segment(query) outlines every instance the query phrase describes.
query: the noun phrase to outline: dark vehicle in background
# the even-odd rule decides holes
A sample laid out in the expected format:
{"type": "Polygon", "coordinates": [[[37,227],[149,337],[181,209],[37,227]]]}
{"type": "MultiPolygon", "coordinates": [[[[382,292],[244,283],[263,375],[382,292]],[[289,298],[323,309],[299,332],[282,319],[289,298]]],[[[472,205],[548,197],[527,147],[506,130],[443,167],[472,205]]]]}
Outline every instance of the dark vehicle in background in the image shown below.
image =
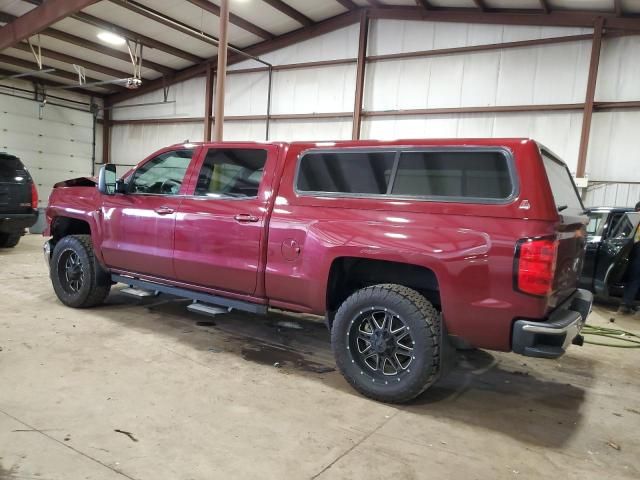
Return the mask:
{"type": "Polygon", "coordinates": [[[590,209],[588,213],[590,221],[587,227],[587,244],[584,264],[580,280],[580,287],[587,289],[596,294],[596,298],[607,301],[622,297],[623,287],[630,253],[633,246],[633,239],[640,220],[640,213],[634,213],[631,207],[598,207],[590,209]]]}
{"type": "Polygon", "coordinates": [[[32,227],[36,223],[38,216],[37,210],[38,198],[37,190],[32,178],[19,158],[5,153],[0,153],[0,248],[10,248],[17,245],[26,228],[32,227]]]}

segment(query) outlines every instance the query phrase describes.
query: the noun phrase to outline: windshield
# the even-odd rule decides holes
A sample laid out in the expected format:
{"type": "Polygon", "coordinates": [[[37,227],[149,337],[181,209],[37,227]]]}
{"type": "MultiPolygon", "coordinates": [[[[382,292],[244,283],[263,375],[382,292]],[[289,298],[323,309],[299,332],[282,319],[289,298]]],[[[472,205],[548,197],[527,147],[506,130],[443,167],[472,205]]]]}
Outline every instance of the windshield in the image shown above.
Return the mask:
{"type": "Polygon", "coordinates": [[[542,150],[542,155],[544,164],[556,205],[560,211],[565,209],[580,210],[584,210],[583,206],[570,173],[566,166],[561,162],[553,157],[547,152],[542,150]]]}

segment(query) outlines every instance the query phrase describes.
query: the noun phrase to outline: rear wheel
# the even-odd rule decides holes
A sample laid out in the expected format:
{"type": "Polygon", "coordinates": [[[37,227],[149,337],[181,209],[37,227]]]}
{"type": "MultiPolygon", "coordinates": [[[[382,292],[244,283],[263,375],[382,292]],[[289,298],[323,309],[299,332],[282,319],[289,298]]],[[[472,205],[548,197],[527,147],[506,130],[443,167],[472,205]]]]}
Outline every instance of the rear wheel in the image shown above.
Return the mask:
{"type": "Polygon", "coordinates": [[[19,231],[18,233],[0,233],[0,248],[13,248],[18,244],[22,235],[19,231]]]}
{"type": "Polygon", "coordinates": [[[86,308],[102,304],[109,293],[111,285],[110,276],[95,259],[92,243],[89,235],[72,235],[63,238],[55,245],[50,266],[50,275],[55,292],[61,302],[68,306],[76,308],[86,308]]]}
{"type": "Polygon", "coordinates": [[[393,403],[406,402],[416,397],[435,382],[440,364],[439,328],[440,316],[437,310],[419,293],[407,287],[394,284],[382,284],[361,289],[349,297],[340,307],[335,317],[332,329],[332,346],[338,367],[349,383],[361,393],[376,400],[393,403]]]}

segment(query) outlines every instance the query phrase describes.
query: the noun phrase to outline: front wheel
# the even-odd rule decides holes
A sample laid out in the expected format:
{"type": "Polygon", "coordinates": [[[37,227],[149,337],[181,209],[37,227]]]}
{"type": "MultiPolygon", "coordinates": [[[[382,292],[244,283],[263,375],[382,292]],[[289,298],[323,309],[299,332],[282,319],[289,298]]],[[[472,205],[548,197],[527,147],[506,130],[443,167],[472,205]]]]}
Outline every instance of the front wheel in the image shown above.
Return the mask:
{"type": "Polygon", "coordinates": [[[111,285],[109,274],[101,266],[95,258],[90,235],[72,235],[63,238],[57,243],[54,249],[50,264],[50,276],[55,293],[63,304],[76,308],[87,308],[103,303],[109,293],[111,285]]]}
{"type": "Polygon", "coordinates": [[[416,291],[404,286],[393,284],[382,284],[361,289],[350,296],[340,307],[335,317],[332,329],[332,346],[338,368],[349,383],[357,390],[366,396],[379,401],[394,403],[406,402],[416,397],[435,382],[440,364],[439,313],[426,298],[416,291]]]}

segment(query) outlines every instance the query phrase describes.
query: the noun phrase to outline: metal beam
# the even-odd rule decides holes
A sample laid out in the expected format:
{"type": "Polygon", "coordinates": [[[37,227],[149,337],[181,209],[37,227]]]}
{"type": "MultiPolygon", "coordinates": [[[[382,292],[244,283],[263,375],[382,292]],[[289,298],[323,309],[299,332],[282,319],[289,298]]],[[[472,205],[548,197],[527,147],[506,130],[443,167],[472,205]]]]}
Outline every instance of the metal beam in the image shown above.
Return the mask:
{"type": "Polygon", "coordinates": [[[281,0],[262,0],[266,3],[282,13],[293,19],[299,23],[304,26],[309,26],[313,24],[313,20],[291,6],[281,0]]]}
{"type": "Polygon", "coordinates": [[[364,91],[365,76],[368,35],[369,21],[366,10],[361,11],[357,62],[356,71],[356,84],[352,131],[352,139],[357,141],[360,137],[361,129],[361,119],[364,91]]]}
{"type": "Polygon", "coordinates": [[[587,86],[580,143],[576,176],[580,178],[585,175],[592,117],[594,106],[594,101],[600,57],[602,41],[604,20],[600,19],[595,26],[591,52],[587,86]]]}
{"type": "MultiPolygon", "coordinates": [[[[113,32],[128,39],[136,39],[140,41],[146,46],[151,47],[193,63],[199,63],[205,59],[150,37],[145,36],[137,32],[118,26],[100,18],[81,12],[71,15],[71,18],[96,27],[113,32]]],[[[22,0],[35,5],[45,5],[44,0],[22,0]]]]}
{"type": "Polygon", "coordinates": [[[219,26],[220,42],[218,50],[216,77],[215,102],[214,111],[214,124],[213,139],[218,142],[223,140],[224,113],[225,101],[225,89],[226,77],[228,46],[229,6],[229,0],[220,0],[221,4],[219,19],[219,26]]]}
{"type": "MultiPolygon", "coordinates": [[[[40,50],[43,56],[53,60],[64,62],[70,64],[74,64],[85,67],[86,69],[101,73],[116,78],[126,78],[131,76],[131,73],[126,72],[111,68],[75,57],[54,51],[42,47],[40,50]]],[[[19,43],[12,48],[31,53],[30,47],[25,43],[19,43]]]]}
{"type": "MultiPolygon", "coordinates": [[[[12,65],[29,70],[38,70],[39,68],[37,63],[10,56],[4,54],[0,54],[0,63],[12,65]]],[[[48,75],[76,82],[78,81],[78,75],[74,73],[64,70],[58,68],[53,72],[46,74],[48,75]]],[[[86,83],[102,81],[97,79],[86,77],[86,83]]],[[[108,85],[101,86],[99,87],[114,91],[113,88],[108,85]]],[[[56,68],[43,64],[41,68],[56,68]]]]}
{"type": "Polygon", "coordinates": [[[614,0],[614,9],[616,16],[618,16],[619,17],[624,15],[624,11],[622,3],[622,0],[614,0]]]}
{"type": "Polygon", "coordinates": [[[399,7],[369,8],[369,16],[373,19],[421,20],[441,22],[451,22],[493,24],[522,25],[583,27],[592,27],[599,18],[603,19],[607,28],[627,30],[640,32],[640,17],[618,17],[613,13],[590,11],[581,11],[555,10],[548,14],[538,11],[531,11],[523,13],[493,9],[487,12],[480,12],[475,9],[442,9],[427,11],[419,7],[399,7]]]}
{"type": "MultiPolygon", "coordinates": [[[[266,40],[271,39],[275,37],[272,33],[234,14],[230,13],[229,16],[230,23],[231,23],[253,34],[266,40]]],[[[207,0],[186,0],[191,3],[219,17],[221,13],[221,9],[219,6],[212,3],[207,0]]]]}
{"type": "MultiPolygon", "coordinates": [[[[277,37],[272,40],[259,43],[244,49],[244,52],[255,56],[259,56],[272,51],[339,29],[358,22],[360,17],[360,11],[354,10],[316,23],[310,27],[302,28],[277,37]]],[[[144,83],[142,87],[134,91],[122,92],[106,98],[108,102],[112,104],[180,82],[206,73],[207,65],[217,61],[215,56],[207,62],[193,66],[166,77],[144,83]]],[[[228,60],[229,65],[245,60],[245,57],[233,53],[228,60]]]]}
{"type": "Polygon", "coordinates": [[[48,27],[52,24],[94,3],[97,0],[48,0],[48,1],[26,13],[0,29],[0,51],[13,46],[48,27]]]}

